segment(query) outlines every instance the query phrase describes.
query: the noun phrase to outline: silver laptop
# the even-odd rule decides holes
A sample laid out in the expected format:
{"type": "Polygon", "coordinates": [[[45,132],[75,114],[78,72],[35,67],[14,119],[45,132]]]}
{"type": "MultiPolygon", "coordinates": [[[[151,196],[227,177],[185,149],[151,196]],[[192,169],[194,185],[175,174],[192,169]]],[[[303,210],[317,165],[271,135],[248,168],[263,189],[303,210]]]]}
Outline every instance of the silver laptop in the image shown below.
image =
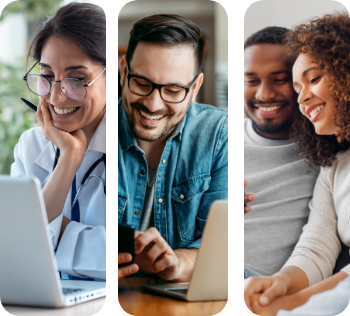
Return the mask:
{"type": "Polygon", "coordinates": [[[36,178],[22,177],[11,178],[10,176],[0,176],[0,252],[1,256],[0,263],[0,298],[2,304],[59,307],[68,306],[105,296],[106,282],[66,280],[60,281],[53,247],[47,227],[48,222],[43,198],[41,193],[40,184],[36,178]]]}
{"type": "Polygon", "coordinates": [[[228,201],[218,200],[212,203],[202,237],[201,244],[193,273],[190,283],[169,283],[153,285],[142,285],[143,288],[183,300],[190,301],[225,300],[228,298],[228,201]]]}

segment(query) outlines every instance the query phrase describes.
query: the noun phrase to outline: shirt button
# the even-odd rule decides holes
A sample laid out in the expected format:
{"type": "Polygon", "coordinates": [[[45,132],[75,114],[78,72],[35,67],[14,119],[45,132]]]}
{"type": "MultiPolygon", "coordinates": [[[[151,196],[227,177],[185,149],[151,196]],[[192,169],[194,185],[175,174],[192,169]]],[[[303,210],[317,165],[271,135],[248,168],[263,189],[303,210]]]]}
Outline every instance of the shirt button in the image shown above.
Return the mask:
{"type": "Polygon", "coordinates": [[[135,146],[136,151],[138,151],[140,150],[136,147],[135,146]]]}
{"type": "Polygon", "coordinates": [[[182,200],[184,199],[184,195],[182,193],[180,196],[181,201],[182,200]]]}
{"type": "Polygon", "coordinates": [[[161,199],[160,197],[158,200],[158,204],[159,202],[161,204],[163,201],[162,197],[161,199]]]}
{"type": "Polygon", "coordinates": [[[136,210],[135,213],[135,215],[139,215],[139,211],[136,210]]]}
{"type": "Polygon", "coordinates": [[[145,170],[141,170],[141,174],[143,175],[147,172],[145,170]]]}
{"type": "Polygon", "coordinates": [[[164,165],[166,163],[166,159],[163,159],[162,162],[164,165]]]}

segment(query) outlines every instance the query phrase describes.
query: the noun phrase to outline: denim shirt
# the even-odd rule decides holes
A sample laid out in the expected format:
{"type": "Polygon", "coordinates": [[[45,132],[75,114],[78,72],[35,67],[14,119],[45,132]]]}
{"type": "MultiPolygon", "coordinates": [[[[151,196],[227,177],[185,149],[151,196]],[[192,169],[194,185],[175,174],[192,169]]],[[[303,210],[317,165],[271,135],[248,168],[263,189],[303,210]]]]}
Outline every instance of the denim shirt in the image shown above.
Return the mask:
{"type": "MultiPolygon", "coordinates": [[[[183,248],[199,248],[203,231],[210,206],[215,199],[228,199],[228,111],[210,106],[194,102],[190,106],[188,111],[184,118],[167,141],[158,168],[156,179],[154,197],[154,225],[168,244],[174,249],[183,248]]],[[[126,114],[123,107],[121,99],[119,99],[118,124],[118,223],[133,225],[137,231],[140,227],[143,204],[147,184],[148,172],[147,162],[143,151],[139,146],[129,126],[126,114]]]]}

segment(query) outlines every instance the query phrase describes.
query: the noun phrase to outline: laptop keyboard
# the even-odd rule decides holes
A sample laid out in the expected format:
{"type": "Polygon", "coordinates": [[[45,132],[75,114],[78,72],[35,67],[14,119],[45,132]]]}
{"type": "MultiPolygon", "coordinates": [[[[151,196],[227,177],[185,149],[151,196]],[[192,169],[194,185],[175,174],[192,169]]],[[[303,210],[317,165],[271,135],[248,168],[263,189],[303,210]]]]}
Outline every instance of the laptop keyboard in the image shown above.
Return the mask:
{"type": "Polygon", "coordinates": [[[76,292],[83,291],[83,289],[77,288],[62,288],[63,294],[65,295],[72,294],[76,292]]]}
{"type": "Polygon", "coordinates": [[[177,293],[186,295],[188,291],[188,289],[166,289],[166,291],[177,293]]]}

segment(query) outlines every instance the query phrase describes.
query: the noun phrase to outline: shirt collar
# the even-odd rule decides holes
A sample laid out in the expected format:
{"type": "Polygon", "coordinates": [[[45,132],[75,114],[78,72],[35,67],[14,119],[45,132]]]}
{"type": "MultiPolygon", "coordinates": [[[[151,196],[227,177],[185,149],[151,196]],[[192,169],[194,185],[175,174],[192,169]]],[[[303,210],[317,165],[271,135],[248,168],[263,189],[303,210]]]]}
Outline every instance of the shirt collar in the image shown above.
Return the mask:
{"type": "Polygon", "coordinates": [[[51,172],[53,169],[53,164],[55,159],[56,151],[56,147],[52,145],[52,143],[48,141],[48,142],[36,160],[35,163],[42,168],[49,172],[51,172]]]}
{"type": "Polygon", "coordinates": [[[100,122],[92,138],[88,147],[87,151],[91,150],[100,152],[105,153],[106,153],[106,113],[105,113],[100,122]]]}
{"type": "MultiPolygon", "coordinates": [[[[120,98],[118,104],[119,107],[118,112],[118,125],[119,139],[123,150],[127,150],[132,146],[139,148],[139,147],[131,129],[128,122],[128,119],[123,106],[122,103],[122,98],[120,98]]],[[[186,122],[187,117],[187,113],[182,121],[177,126],[173,132],[171,138],[178,136],[181,141],[182,132],[186,122]]]]}

